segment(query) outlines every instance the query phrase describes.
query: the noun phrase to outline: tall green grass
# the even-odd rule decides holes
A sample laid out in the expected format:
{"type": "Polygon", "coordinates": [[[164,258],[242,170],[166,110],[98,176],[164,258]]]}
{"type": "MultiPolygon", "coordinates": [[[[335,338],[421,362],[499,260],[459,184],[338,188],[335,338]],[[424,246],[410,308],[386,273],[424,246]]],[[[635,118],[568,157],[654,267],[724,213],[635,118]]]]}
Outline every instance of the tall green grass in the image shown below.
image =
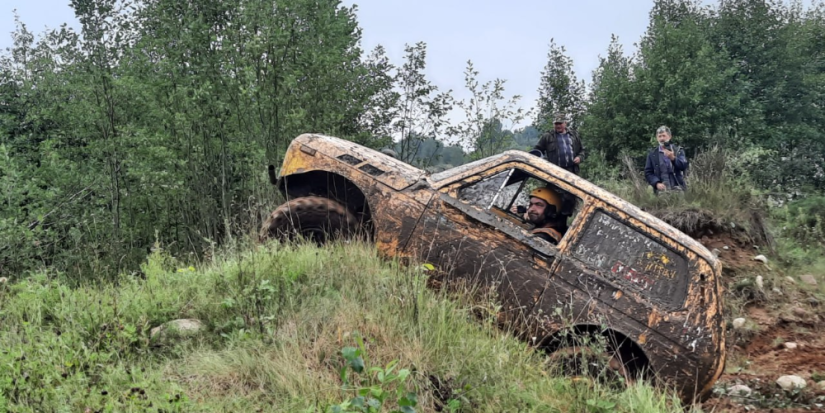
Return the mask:
{"type": "MultiPolygon", "coordinates": [[[[195,269],[158,249],[148,258],[140,273],[120,276],[116,281],[69,288],[57,275],[43,272],[19,281],[13,279],[0,285],[0,411],[20,412],[167,411],[236,411],[319,412],[356,395],[342,386],[340,371],[345,364],[341,348],[356,345],[356,337],[363,337],[368,365],[384,366],[393,361],[411,373],[404,390],[417,394],[419,411],[432,412],[450,400],[458,412],[682,412],[676,397],[641,384],[617,390],[589,380],[572,380],[552,374],[544,356],[494,326],[495,306],[464,299],[454,300],[427,287],[424,270],[381,260],[370,246],[341,244],[323,248],[273,243],[263,247],[240,248],[217,255],[211,263],[195,269]],[[198,318],[206,328],[194,336],[150,338],[151,328],[179,318],[198,318]],[[492,316],[479,318],[479,306],[492,316]]],[[[371,381],[365,372],[356,380],[371,381]]]]}
{"type": "Polygon", "coordinates": [[[689,188],[684,192],[666,192],[656,196],[644,177],[643,168],[627,155],[623,156],[623,166],[617,169],[609,169],[605,172],[607,179],[593,178],[595,183],[662,219],[687,234],[698,237],[710,230],[717,233],[723,231],[745,236],[751,241],[764,245],[773,246],[773,236],[766,222],[769,207],[750,181],[747,171],[747,156],[718,147],[712,147],[699,153],[689,161],[690,165],[686,180],[689,188]]]}

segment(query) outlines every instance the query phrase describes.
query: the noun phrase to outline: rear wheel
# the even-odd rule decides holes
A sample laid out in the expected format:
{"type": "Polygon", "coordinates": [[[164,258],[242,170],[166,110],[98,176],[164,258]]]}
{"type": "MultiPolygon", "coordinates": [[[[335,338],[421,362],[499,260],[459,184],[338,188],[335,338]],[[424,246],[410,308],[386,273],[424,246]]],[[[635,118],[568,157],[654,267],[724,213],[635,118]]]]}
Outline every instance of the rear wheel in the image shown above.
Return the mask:
{"type": "Polygon", "coordinates": [[[571,346],[560,348],[549,355],[550,361],[560,368],[562,373],[571,376],[586,376],[606,382],[612,382],[617,379],[622,379],[626,383],[631,383],[635,381],[618,352],[596,349],[591,346],[571,346]]]}
{"type": "Polygon", "coordinates": [[[262,227],[259,236],[261,242],[270,239],[291,240],[301,237],[319,244],[323,244],[331,240],[341,238],[351,238],[357,234],[358,227],[356,218],[345,206],[338,202],[327,198],[314,196],[306,196],[291,200],[281,205],[267,218],[262,227]]]}
{"type": "Polygon", "coordinates": [[[544,348],[549,354],[549,362],[563,374],[573,376],[588,376],[603,383],[621,386],[635,383],[639,377],[647,377],[647,360],[639,349],[635,349],[632,341],[617,333],[602,332],[582,326],[573,332],[554,337],[544,348]]]}

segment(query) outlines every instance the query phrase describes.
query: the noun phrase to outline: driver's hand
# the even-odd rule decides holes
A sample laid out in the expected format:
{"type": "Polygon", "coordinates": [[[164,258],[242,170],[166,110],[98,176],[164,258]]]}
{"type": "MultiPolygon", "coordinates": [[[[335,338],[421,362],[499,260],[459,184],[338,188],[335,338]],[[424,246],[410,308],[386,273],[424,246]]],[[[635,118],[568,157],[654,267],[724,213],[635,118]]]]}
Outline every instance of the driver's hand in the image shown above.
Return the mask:
{"type": "Polygon", "coordinates": [[[514,205],[511,206],[510,212],[516,215],[518,215],[518,206],[514,204],[514,205]]]}

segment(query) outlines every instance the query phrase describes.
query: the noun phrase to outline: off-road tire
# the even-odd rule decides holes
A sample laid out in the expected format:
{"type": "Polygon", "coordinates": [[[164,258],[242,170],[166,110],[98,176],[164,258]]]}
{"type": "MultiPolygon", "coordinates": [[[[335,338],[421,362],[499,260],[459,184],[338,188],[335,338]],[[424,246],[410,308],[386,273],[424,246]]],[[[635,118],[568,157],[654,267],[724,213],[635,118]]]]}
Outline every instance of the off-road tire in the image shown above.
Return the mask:
{"type": "Polygon", "coordinates": [[[297,238],[303,238],[319,244],[323,244],[334,239],[348,239],[354,237],[358,232],[358,223],[354,215],[342,204],[334,200],[322,197],[312,196],[306,196],[291,200],[283,204],[273,211],[262,226],[259,237],[262,242],[273,238],[281,240],[293,240],[297,238]]]}
{"type": "Polygon", "coordinates": [[[617,352],[607,351],[608,350],[599,351],[589,347],[573,346],[560,348],[549,355],[549,360],[561,369],[561,373],[571,376],[586,376],[606,382],[610,382],[617,378],[623,378],[627,384],[635,381],[628,368],[622,361],[621,357],[617,352]]]}

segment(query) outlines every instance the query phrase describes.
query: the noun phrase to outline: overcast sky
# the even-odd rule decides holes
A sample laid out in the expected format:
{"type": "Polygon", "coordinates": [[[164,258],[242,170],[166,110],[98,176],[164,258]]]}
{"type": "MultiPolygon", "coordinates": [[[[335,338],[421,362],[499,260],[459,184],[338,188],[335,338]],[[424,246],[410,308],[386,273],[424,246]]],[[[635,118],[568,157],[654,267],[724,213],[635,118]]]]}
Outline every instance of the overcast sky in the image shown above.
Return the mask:
{"type": "MultiPolygon", "coordinates": [[[[468,59],[472,60],[482,82],[496,78],[506,79],[505,89],[508,96],[516,94],[523,96],[522,105],[532,107],[537,97],[541,71],[545,65],[550,39],[565,47],[569,56],[573,58],[577,75],[589,81],[593,70],[598,64],[598,56],[605,54],[612,33],[618,35],[628,54],[633,52],[647,26],[652,0],[511,0],[507,2],[499,0],[344,0],[345,5],[358,4],[358,21],[363,30],[363,47],[368,51],[378,44],[384,45],[394,63],[401,65],[404,45],[424,41],[428,44],[427,77],[443,90],[453,89],[459,98],[465,97],[463,73],[468,59]]],[[[11,33],[14,29],[14,9],[31,31],[38,33],[47,27],[54,28],[65,22],[79,29],[68,0],[0,0],[0,49],[11,46],[11,33]]]]}

